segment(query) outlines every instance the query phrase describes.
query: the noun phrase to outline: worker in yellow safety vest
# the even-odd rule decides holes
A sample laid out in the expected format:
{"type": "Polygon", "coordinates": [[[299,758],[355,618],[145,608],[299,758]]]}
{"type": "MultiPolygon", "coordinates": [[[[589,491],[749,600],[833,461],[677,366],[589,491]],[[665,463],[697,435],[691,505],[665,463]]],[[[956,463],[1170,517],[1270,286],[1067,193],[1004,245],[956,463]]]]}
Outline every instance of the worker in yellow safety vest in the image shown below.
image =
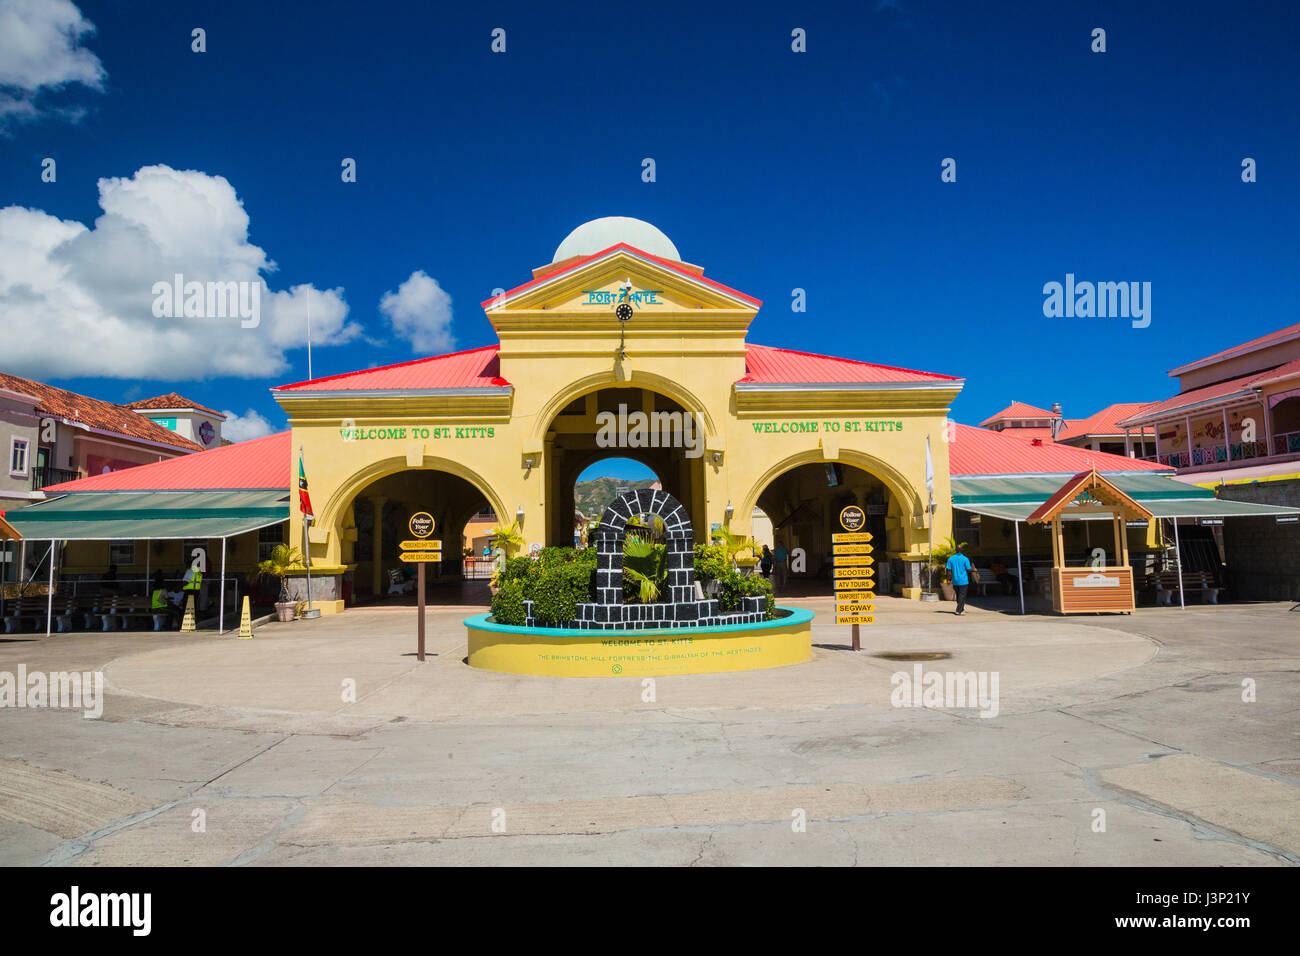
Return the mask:
{"type": "Polygon", "coordinates": [[[151,610],[155,613],[162,613],[167,615],[169,627],[174,626],[179,618],[179,610],[169,599],[164,583],[163,573],[159,570],[154,576],[151,594],[151,610]]]}

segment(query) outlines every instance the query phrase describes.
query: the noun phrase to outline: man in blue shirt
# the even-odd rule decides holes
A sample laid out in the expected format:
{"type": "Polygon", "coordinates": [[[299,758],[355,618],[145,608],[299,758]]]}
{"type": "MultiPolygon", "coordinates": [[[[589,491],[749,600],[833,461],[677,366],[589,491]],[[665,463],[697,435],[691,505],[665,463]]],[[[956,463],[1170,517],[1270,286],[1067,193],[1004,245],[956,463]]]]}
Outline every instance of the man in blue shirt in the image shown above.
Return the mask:
{"type": "Polygon", "coordinates": [[[956,614],[960,615],[964,613],[966,600],[969,584],[969,573],[972,568],[972,562],[963,554],[963,544],[958,544],[953,554],[947,561],[946,568],[950,575],[956,596],[957,605],[956,614]]]}
{"type": "Polygon", "coordinates": [[[787,581],[789,551],[783,543],[778,543],[773,553],[774,563],[774,587],[779,588],[784,588],[787,581]]]}

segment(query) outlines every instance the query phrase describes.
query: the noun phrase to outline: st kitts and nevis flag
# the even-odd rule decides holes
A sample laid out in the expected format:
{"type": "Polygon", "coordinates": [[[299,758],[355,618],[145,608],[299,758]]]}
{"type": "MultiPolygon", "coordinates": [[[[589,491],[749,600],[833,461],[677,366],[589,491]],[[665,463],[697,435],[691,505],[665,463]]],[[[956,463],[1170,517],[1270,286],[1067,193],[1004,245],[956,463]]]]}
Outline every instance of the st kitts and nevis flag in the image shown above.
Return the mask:
{"type": "Polygon", "coordinates": [[[314,518],[314,512],[311,504],[308,487],[308,482],[305,475],[305,471],[302,447],[300,445],[299,470],[299,489],[300,509],[304,516],[310,518],[314,518]]]}

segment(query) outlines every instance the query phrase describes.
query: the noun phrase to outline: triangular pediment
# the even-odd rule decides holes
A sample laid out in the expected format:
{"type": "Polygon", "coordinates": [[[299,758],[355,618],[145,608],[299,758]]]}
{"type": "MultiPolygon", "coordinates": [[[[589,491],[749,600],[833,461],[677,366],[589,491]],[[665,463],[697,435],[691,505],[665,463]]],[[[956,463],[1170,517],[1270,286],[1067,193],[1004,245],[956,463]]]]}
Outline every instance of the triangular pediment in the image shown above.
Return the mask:
{"type": "Polygon", "coordinates": [[[543,313],[581,317],[613,314],[620,304],[628,304],[638,317],[714,311],[755,313],[759,306],[758,300],[706,278],[684,267],[622,245],[540,276],[483,304],[489,318],[524,313],[543,313]]]}

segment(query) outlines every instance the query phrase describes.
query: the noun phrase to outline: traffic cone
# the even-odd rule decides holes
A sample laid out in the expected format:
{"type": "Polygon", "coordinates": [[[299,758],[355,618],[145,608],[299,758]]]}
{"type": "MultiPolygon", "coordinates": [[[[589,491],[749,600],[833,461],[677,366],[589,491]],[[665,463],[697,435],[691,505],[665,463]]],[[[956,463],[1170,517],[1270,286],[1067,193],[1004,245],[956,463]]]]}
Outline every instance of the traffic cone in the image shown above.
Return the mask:
{"type": "Polygon", "coordinates": [[[252,630],[250,603],[249,597],[245,596],[243,600],[240,627],[238,637],[240,639],[252,639],[254,636],[252,630]]]}
{"type": "Polygon", "coordinates": [[[186,596],[186,603],[182,623],[180,629],[181,632],[191,631],[197,631],[196,624],[194,598],[193,593],[186,596]]]}

